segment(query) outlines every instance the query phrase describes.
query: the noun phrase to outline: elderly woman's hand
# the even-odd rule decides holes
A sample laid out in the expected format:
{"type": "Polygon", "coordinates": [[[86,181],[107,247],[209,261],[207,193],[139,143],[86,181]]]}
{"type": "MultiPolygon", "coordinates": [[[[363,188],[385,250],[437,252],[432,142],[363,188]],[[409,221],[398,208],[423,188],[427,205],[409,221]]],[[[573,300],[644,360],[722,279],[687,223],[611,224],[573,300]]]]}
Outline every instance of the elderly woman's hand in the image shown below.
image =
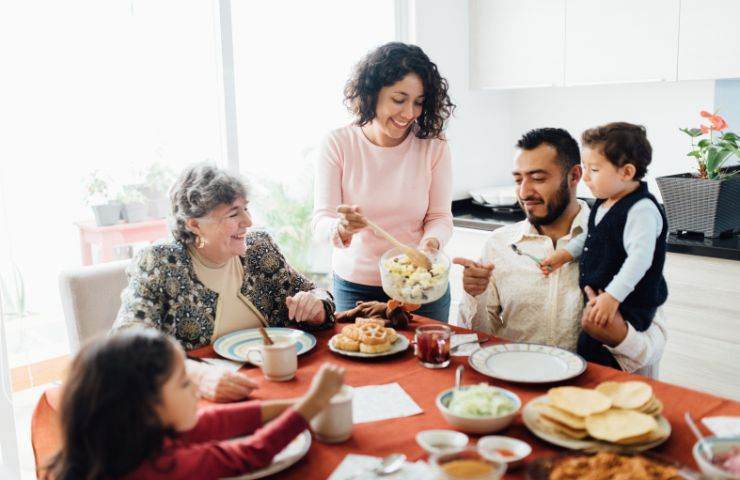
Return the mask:
{"type": "Polygon", "coordinates": [[[187,361],[187,368],[188,374],[197,387],[199,392],[203,398],[211,401],[224,403],[240,401],[246,398],[258,385],[245,375],[233,372],[225,368],[191,360],[187,361]]]}
{"type": "Polygon", "coordinates": [[[326,314],[322,300],[318,298],[311,292],[300,291],[294,295],[286,298],[286,304],[288,308],[288,318],[297,322],[304,322],[313,325],[319,325],[324,322],[326,314]]]}

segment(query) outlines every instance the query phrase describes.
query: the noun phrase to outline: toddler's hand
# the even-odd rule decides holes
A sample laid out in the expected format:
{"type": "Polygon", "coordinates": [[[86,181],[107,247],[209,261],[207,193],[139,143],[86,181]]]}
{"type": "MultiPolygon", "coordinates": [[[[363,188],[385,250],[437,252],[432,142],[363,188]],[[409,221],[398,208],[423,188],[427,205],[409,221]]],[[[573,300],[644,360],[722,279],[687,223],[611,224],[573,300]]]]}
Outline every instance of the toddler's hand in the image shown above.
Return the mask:
{"type": "Polygon", "coordinates": [[[588,320],[601,327],[606,327],[616,314],[619,304],[619,302],[607,292],[601,292],[596,298],[589,301],[589,306],[591,307],[588,320]]]}
{"type": "Polygon", "coordinates": [[[564,265],[574,259],[572,255],[566,250],[562,249],[557,249],[554,253],[542,260],[540,264],[540,267],[544,275],[548,275],[564,265]]]}

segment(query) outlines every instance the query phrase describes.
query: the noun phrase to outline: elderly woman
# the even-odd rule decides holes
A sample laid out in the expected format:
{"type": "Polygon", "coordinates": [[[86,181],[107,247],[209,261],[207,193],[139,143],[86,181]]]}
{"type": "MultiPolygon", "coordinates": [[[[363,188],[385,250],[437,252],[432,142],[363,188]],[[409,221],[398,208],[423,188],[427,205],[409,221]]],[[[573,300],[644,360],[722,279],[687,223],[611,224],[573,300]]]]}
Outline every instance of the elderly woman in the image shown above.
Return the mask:
{"type": "MultiPolygon", "coordinates": [[[[171,191],[174,240],[149,247],[140,253],[128,269],[129,283],[122,295],[122,303],[113,329],[137,324],[156,328],[173,336],[188,350],[206,346],[219,337],[236,330],[264,326],[294,327],[308,330],[332,327],[334,306],[332,295],[321,289],[291,267],[269,235],[263,232],[247,232],[252,223],[248,207],[246,187],[238,178],[214,166],[198,165],[183,172],[171,191]]],[[[218,401],[233,401],[246,397],[255,386],[247,377],[191,360],[188,365],[189,373],[203,394],[218,401]]]]}

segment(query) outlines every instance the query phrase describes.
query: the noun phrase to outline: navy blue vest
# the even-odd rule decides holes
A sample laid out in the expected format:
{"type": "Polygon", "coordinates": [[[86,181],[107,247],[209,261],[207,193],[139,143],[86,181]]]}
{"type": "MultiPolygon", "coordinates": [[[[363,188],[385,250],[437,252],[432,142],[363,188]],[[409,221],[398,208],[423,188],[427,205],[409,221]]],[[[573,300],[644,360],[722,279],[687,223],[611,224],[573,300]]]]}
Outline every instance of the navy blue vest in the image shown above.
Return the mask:
{"type": "MultiPolygon", "coordinates": [[[[649,193],[645,182],[641,182],[637,189],[615,203],[607,212],[599,223],[595,225],[596,212],[604,200],[597,200],[590,213],[587,238],[580,259],[579,285],[582,289],[588,285],[596,291],[605,289],[623,265],[627,257],[623,242],[623,234],[629,210],[636,203],[645,198],[651,200],[659,210],[663,223],[663,228],[656,242],[652,264],[635,288],[624,300],[621,304],[626,309],[638,309],[655,310],[667,300],[667,287],[663,274],[666,250],[666,237],[668,226],[666,217],[661,206],[654,197],[649,193]]],[[[649,325],[649,321],[647,325],[634,325],[639,330],[646,330],[649,325]]]]}
{"type": "MultiPolygon", "coordinates": [[[[596,291],[605,289],[618,272],[625,261],[627,256],[623,243],[623,234],[629,209],[641,199],[648,198],[658,207],[663,223],[661,234],[657,239],[652,264],[635,288],[619,306],[619,310],[625,320],[631,324],[638,331],[645,331],[650,325],[658,307],[667,300],[667,286],[662,273],[665,260],[666,246],[667,220],[662,208],[648,191],[646,183],[641,182],[638,188],[612,206],[599,223],[595,226],[595,215],[603,200],[597,200],[590,212],[587,237],[579,265],[579,284],[582,290],[587,284],[596,291]]],[[[586,360],[616,368],[621,368],[610,352],[598,341],[582,331],[579,337],[577,350],[586,360]]]]}

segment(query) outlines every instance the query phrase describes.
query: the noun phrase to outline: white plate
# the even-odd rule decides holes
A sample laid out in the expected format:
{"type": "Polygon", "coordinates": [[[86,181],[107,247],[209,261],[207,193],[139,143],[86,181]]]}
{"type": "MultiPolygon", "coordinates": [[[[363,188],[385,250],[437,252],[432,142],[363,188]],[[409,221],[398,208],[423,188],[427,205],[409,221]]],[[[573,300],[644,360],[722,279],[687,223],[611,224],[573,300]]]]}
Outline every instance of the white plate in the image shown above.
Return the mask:
{"type": "Polygon", "coordinates": [[[669,437],[671,433],[671,426],[667,419],[662,415],[655,417],[658,424],[661,429],[668,433],[664,438],[647,443],[628,445],[620,445],[593,439],[585,439],[581,440],[573,439],[544,430],[539,424],[538,420],[540,413],[533,407],[535,404],[548,401],[547,395],[543,395],[532,400],[526,405],[522,411],[522,420],[526,427],[535,435],[543,440],[556,445],[573,450],[582,450],[590,452],[601,451],[610,451],[622,453],[635,452],[642,452],[653,448],[665,442],[669,437]]]}
{"type": "Polygon", "coordinates": [[[222,479],[223,480],[251,480],[263,478],[286,469],[294,464],[304,457],[310,448],[311,444],[311,434],[309,430],[305,430],[293,440],[293,441],[274,457],[272,463],[268,466],[241,476],[222,479]]]}
{"type": "Polygon", "coordinates": [[[517,343],[504,343],[481,348],[470,355],[469,360],[470,365],[478,372],[491,377],[512,382],[525,383],[549,383],[562,381],[578,376],[586,370],[586,363],[584,359],[575,353],[555,347],[537,344],[517,343]]]}
{"type": "MultiPolygon", "coordinates": [[[[217,339],[213,345],[215,352],[225,358],[232,360],[243,362],[248,362],[247,355],[249,350],[253,350],[264,343],[258,329],[244,329],[227,334],[217,339]]],[[[287,340],[295,342],[298,356],[313,349],[317,342],[314,336],[306,332],[297,329],[278,327],[269,327],[265,329],[268,334],[274,341],[287,340]]]]}
{"type": "Polygon", "coordinates": [[[333,336],[330,340],[328,344],[330,350],[338,354],[350,357],[365,358],[373,358],[393,355],[407,350],[409,343],[408,339],[403,334],[399,333],[397,335],[397,340],[391,345],[391,349],[385,352],[379,353],[368,353],[347,351],[336,348],[333,344],[333,340],[337,335],[333,336]]]}

